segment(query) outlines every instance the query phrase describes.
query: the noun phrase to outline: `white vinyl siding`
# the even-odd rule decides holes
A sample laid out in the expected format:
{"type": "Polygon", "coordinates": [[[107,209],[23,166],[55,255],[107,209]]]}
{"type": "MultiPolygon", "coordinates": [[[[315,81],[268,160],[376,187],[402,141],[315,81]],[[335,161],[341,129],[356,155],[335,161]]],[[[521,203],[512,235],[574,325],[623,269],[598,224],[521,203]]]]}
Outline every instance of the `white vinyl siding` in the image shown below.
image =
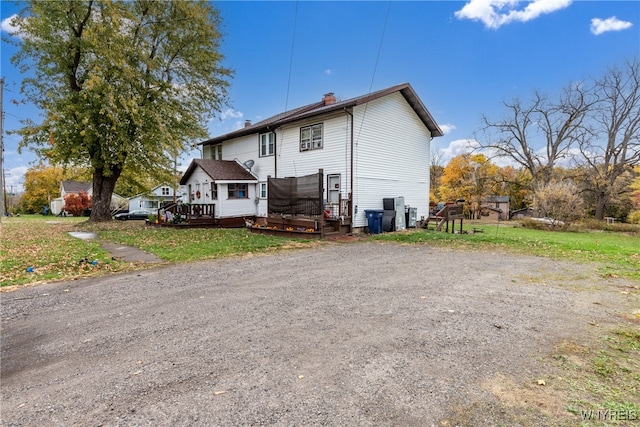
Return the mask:
{"type": "Polygon", "coordinates": [[[394,93],[389,96],[372,101],[367,106],[363,105],[354,108],[354,119],[357,138],[354,157],[356,162],[354,184],[355,199],[353,204],[358,206],[358,212],[353,226],[360,227],[367,225],[364,209],[382,209],[382,198],[403,196],[407,205],[417,208],[418,218],[428,215],[429,181],[430,133],[400,93],[394,93]]]}
{"type": "MultiPolygon", "coordinates": [[[[353,129],[353,177],[353,204],[359,210],[354,218],[354,227],[363,227],[367,225],[364,209],[382,209],[382,198],[403,196],[407,205],[417,208],[418,218],[428,215],[429,181],[430,132],[400,93],[396,92],[387,96],[353,107],[353,125],[351,116],[345,111],[337,111],[321,116],[288,124],[276,130],[275,156],[256,157],[256,145],[260,148],[260,137],[257,133],[224,142],[224,160],[236,159],[241,163],[251,159],[255,161],[252,171],[263,184],[269,176],[276,177],[275,168],[277,163],[277,177],[305,176],[323,170],[325,177],[329,175],[340,175],[340,194],[346,199],[351,188],[351,137],[353,129]],[[322,149],[300,150],[303,139],[313,145],[312,128],[321,124],[320,132],[321,138],[317,143],[322,149]],[[302,128],[310,131],[302,133],[302,128]]],[[[261,198],[261,184],[249,185],[249,197],[246,208],[266,216],[267,200],[261,198]]],[[[221,185],[219,190],[220,197],[227,194],[227,189],[221,185]]],[[[227,206],[223,206],[223,216],[232,216],[227,211],[227,206]]],[[[327,189],[323,198],[328,199],[327,189]]],[[[216,205],[216,215],[220,212],[216,205]]],[[[245,211],[236,214],[249,214],[245,211]]]]}

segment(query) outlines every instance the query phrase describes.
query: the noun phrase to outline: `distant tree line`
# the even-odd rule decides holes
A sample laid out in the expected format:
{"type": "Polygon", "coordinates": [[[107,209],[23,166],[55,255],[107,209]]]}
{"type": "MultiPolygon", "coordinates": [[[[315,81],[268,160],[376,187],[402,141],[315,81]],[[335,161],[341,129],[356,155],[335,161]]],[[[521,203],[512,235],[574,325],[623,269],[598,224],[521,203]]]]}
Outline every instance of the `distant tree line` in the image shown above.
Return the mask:
{"type": "MultiPolygon", "coordinates": [[[[640,208],[637,204],[638,167],[640,163],[640,62],[635,58],[619,66],[610,67],[602,77],[569,84],[555,97],[535,90],[529,101],[514,100],[504,103],[507,112],[505,118],[496,120],[483,116],[483,126],[476,135],[479,151],[489,156],[507,158],[517,166],[514,170],[502,168],[501,172],[484,157],[467,157],[475,174],[474,191],[478,194],[480,188],[492,184],[497,194],[511,195],[514,206],[542,204],[538,196],[549,193],[548,187],[569,189],[581,197],[585,214],[600,219],[609,216],[627,219],[631,212],[640,208]]],[[[444,188],[440,189],[442,197],[449,197],[447,184],[451,171],[442,175],[444,188]]]]}

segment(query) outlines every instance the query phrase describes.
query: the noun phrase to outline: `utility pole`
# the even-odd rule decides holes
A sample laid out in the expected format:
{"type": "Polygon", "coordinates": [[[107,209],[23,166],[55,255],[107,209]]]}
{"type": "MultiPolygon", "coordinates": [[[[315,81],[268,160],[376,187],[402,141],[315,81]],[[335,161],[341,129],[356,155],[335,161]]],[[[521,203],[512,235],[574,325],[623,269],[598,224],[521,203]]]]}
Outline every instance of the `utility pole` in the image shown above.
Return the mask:
{"type": "Polygon", "coordinates": [[[0,80],[0,171],[1,169],[0,178],[0,185],[2,188],[3,196],[0,200],[0,213],[1,211],[0,219],[5,216],[7,204],[7,196],[5,184],[4,169],[4,129],[3,125],[4,121],[3,95],[4,89],[4,79],[3,76],[0,80]]]}

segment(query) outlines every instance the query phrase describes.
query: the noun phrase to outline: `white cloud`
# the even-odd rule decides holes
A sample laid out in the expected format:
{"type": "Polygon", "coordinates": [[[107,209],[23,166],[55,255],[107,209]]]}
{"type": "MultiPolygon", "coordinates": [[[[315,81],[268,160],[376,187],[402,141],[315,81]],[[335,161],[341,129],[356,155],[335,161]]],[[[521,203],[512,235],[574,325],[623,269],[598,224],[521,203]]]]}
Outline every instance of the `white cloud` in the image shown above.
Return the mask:
{"type": "Polygon", "coordinates": [[[456,126],[448,123],[446,124],[440,125],[441,130],[442,130],[445,135],[456,129],[456,126]]]}
{"type": "Polygon", "coordinates": [[[324,74],[329,76],[332,75],[333,75],[333,70],[331,69],[326,69],[324,72],[324,74]]]}
{"type": "Polygon", "coordinates": [[[519,167],[515,161],[511,158],[497,155],[497,151],[489,149],[481,149],[478,141],[474,139],[460,139],[452,141],[447,147],[436,149],[439,156],[438,163],[443,166],[445,166],[455,157],[462,154],[471,153],[483,154],[494,164],[500,167],[510,166],[519,167]]]}
{"type": "Polygon", "coordinates": [[[599,35],[611,31],[619,31],[627,29],[633,26],[631,22],[619,20],[614,16],[603,20],[598,18],[593,18],[591,21],[590,31],[595,35],[599,35]]]}
{"type": "Polygon", "coordinates": [[[220,120],[225,120],[230,118],[235,119],[241,118],[243,117],[243,113],[238,111],[232,110],[234,109],[229,108],[221,113],[220,120]]]}
{"type": "Polygon", "coordinates": [[[6,169],[5,170],[5,185],[7,192],[19,193],[24,191],[23,185],[26,173],[29,168],[28,166],[20,166],[6,169]]]}
{"type": "Polygon", "coordinates": [[[14,14],[14,15],[4,19],[0,24],[0,26],[1,30],[8,33],[12,33],[18,30],[18,28],[13,25],[11,21],[19,15],[14,14]]]}
{"type": "Polygon", "coordinates": [[[455,12],[455,16],[459,19],[468,19],[483,22],[487,28],[494,29],[498,29],[500,26],[514,22],[525,22],[567,7],[571,4],[572,0],[533,0],[526,2],[526,7],[517,9],[523,2],[516,0],[471,0],[460,10],[455,12]]]}
{"type": "Polygon", "coordinates": [[[22,38],[20,34],[19,27],[15,26],[12,21],[16,18],[18,18],[18,14],[15,14],[9,17],[8,17],[1,21],[0,26],[1,31],[9,34],[13,36],[18,38],[22,38]]]}
{"type": "Polygon", "coordinates": [[[479,145],[477,141],[473,139],[461,139],[452,141],[447,147],[441,148],[437,150],[441,157],[441,163],[445,165],[453,158],[457,156],[465,153],[469,153],[476,149],[479,145]]]}

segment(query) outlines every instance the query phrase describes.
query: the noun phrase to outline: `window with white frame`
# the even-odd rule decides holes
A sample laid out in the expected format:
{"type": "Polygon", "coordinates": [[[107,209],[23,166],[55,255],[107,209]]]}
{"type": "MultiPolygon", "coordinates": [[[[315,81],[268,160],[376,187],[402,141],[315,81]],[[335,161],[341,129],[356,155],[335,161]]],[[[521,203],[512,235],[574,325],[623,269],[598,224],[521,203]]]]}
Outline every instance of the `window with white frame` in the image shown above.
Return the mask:
{"type": "Polygon", "coordinates": [[[261,182],[259,185],[259,198],[264,199],[268,198],[267,197],[267,183],[265,182],[261,182]]]}
{"type": "Polygon", "coordinates": [[[318,149],[323,149],[323,124],[321,123],[300,128],[300,151],[304,151],[318,149]]]}
{"type": "Polygon", "coordinates": [[[218,196],[218,188],[217,184],[212,182],[211,185],[211,196],[213,200],[217,200],[218,196]]]}
{"type": "Polygon", "coordinates": [[[275,151],[275,135],[272,131],[268,133],[260,134],[259,138],[260,142],[260,147],[259,156],[262,157],[270,156],[274,155],[275,151]]]}
{"type": "Polygon", "coordinates": [[[162,186],[161,191],[162,196],[168,196],[170,195],[170,191],[169,187],[163,187],[162,186]]]}
{"type": "Polygon", "coordinates": [[[229,183],[228,186],[228,198],[231,199],[248,198],[248,184],[244,183],[229,183]]]}

